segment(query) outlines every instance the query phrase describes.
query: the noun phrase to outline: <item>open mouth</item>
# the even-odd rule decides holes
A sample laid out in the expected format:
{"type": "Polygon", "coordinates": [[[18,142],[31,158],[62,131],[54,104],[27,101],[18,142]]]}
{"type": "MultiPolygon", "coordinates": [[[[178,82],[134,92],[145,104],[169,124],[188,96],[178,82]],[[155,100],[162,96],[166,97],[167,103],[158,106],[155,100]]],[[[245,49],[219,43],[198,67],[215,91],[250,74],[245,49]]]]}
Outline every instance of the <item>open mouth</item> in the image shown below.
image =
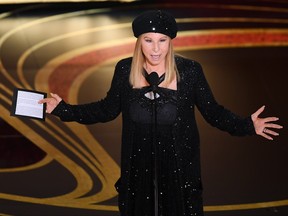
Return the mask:
{"type": "Polygon", "coordinates": [[[152,60],[156,61],[159,60],[161,55],[151,55],[152,60]]]}

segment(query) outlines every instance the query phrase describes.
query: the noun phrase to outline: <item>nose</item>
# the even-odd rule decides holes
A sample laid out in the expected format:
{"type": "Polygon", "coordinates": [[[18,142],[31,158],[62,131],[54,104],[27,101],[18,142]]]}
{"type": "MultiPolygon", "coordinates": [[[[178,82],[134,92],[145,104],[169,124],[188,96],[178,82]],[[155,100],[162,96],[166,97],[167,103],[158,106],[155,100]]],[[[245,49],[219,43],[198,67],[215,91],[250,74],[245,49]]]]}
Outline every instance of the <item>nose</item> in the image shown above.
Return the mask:
{"type": "Polygon", "coordinates": [[[159,44],[155,42],[154,44],[153,42],[153,50],[154,52],[158,52],[160,48],[159,49],[159,44]]]}

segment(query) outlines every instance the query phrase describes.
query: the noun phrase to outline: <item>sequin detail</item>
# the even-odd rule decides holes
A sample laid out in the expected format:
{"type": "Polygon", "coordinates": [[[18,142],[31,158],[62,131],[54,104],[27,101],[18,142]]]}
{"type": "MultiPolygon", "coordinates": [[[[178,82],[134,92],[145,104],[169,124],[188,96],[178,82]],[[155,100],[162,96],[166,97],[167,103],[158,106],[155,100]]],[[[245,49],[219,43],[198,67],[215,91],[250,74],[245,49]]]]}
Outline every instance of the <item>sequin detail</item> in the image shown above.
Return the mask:
{"type": "MultiPolygon", "coordinates": [[[[217,103],[206,80],[200,64],[195,61],[176,56],[176,61],[180,76],[180,80],[177,86],[177,115],[173,125],[162,125],[157,146],[160,156],[157,160],[160,165],[159,195],[160,199],[159,206],[159,215],[166,216],[182,215],[181,216],[203,215],[202,187],[200,165],[200,149],[199,136],[194,113],[196,106],[208,123],[215,127],[234,135],[242,136],[256,134],[250,117],[243,118],[233,113],[217,103]]],[[[76,121],[83,124],[111,121],[122,112],[123,125],[122,134],[121,177],[115,186],[119,194],[119,208],[121,216],[134,216],[137,210],[136,216],[153,215],[154,209],[153,182],[150,177],[154,171],[149,163],[154,154],[153,150],[148,148],[151,144],[150,130],[131,120],[130,109],[133,96],[133,89],[129,83],[129,77],[131,62],[131,57],[120,61],[116,66],[111,87],[104,99],[93,103],[81,105],[70,105],[62,101],[51,114],[59,116],[62,121],[76,121]],[[146,210],[141,213],[138,208],[146,210]],[[137,160],[141,158],[146,160],[137,160]]]]}

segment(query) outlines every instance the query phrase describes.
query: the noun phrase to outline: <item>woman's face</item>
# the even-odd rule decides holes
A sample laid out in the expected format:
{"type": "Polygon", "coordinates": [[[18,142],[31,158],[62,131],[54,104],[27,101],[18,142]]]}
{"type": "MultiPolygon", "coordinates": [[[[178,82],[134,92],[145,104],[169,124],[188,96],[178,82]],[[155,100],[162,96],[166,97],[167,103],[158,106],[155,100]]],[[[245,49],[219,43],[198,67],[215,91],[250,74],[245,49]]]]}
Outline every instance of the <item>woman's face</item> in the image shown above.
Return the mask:
{"type": "Polygon", "coordinates": [[[170,37],[160,33],[144,33],[141,39],[141,43],[142,51],[146,59],[146,64],[148,64],[152,66],[163,65],[164,67],[165,63],[165,58],[168,52],[169,48],[170,41],[170,37]]]}

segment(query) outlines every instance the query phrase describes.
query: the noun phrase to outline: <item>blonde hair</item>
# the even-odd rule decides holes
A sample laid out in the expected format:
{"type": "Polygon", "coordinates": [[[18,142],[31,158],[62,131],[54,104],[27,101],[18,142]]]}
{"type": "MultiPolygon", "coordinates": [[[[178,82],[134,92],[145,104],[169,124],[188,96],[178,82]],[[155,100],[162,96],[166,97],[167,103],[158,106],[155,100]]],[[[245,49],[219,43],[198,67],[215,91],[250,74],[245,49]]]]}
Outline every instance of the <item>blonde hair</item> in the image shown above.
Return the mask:
{"type": "MultiPolygon", "coordinates": [[[[137,40],[135,45],[130,74],[129,80],[131,85],[136,88],[142,87],[140,81],[143,77],[143,68],[145,60],[144,54],[143,54],[141,46],[141,41],[142,35],[140,35],[137,40]]],[[[165,70],[166,68],[165,74],[165,78],[163,82],[163,86],[166,87],[176,78],[177,80],[179,79],[179,75],[175,61],[175,56],[173,48],[172,40],[170,40],[169,43],[169,49],[165,59],[165,70]]]]}

